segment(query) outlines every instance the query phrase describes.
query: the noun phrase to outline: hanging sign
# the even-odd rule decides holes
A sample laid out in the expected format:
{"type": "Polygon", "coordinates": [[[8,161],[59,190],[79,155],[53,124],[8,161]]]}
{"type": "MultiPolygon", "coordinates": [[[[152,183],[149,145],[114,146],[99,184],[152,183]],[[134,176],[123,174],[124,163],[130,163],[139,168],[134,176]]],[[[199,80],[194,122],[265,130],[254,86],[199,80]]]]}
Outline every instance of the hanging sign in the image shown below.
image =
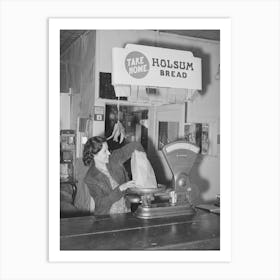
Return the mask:
{"type": "Polygon", "coordinates": [[[104,121],[104,111],[105,113],[104,107],[100,106],[94,106],[94,120],[97,121],[104,121]]]}
{"type": "Polygon", "coordinates": [[[112,53],[112,85],[132,85],[156,87],[165,87],[191,89],[198,90],[202,90],[201,63],[201,59],[193,56],[192,52],[171,49],[131,44],[127,44],[125,48],[113,48],[112,53]]]}

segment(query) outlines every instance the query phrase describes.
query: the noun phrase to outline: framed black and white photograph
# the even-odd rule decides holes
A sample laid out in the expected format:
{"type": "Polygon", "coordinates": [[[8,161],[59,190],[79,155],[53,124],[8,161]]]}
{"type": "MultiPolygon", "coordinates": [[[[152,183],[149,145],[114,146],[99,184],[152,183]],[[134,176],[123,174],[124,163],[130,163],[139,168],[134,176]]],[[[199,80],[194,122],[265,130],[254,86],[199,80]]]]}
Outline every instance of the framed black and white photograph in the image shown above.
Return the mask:
{"type": "Polygon", "coordinates": [[[60,97],[50,94],[50,103],[59,102],[60,111],[50,115],[50,134],[60,131],[60,151],[52,148],[59,147],[54,141],[55,133],[50,140],[50,205],[50,261],[77,260],[112,260],[118,258],[126,261],[159,259],[168,253],[174,261],[183,256],[183,260],[220,261],[230,261],[230,182],[223,176],[230,167],[230,154],[217,153],[218,135],[223,134],[222,150],[229,148],[229,134],[230,64],[229,58],[230,32],[230,19],[172,19],[158,20],[156,25],[152,19],[129,20],[131,29],[126,28],[128,19],[116,19],[113,24],[105,19],[49,19],[50,42],[50,91],[60,88],[60,97]],[[137,252],[136,257],[130,258],[131,251],[137,252]],[[220,106],[226,109],[222,115],[220,106]],[[220,77],[220,62],[223,75],[220,77]],[[224,97],[221,103],[221,91],[224,97]]]}

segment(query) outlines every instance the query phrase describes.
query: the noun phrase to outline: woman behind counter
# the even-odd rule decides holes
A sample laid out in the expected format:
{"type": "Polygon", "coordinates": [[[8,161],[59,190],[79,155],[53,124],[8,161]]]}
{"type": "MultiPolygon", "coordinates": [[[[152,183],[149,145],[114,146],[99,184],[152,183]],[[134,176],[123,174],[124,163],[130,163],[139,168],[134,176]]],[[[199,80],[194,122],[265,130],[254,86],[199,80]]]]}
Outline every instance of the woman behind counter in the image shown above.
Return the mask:
{"type": "Polygon", "coordinates": [[[126,204],[124,197],[125,189],[136,186],[134,182],[129,180],[127,173],[123,165],[124,162],[131,158],[132,154],[135,150],[144,151],[142,145],[137,142],[133,142],[126,145],[119,149],[115,150],[111,154],[108,149],[108,145],[105,138],[98,136],[89,138],[84,147],[83,156],[83,161],[85,165],[89,167],[84,180],[88,188],[90,196],[93,198],[95,205],[94,212],[95,215],[100,215],[130,212],[130,208],[126,204]]]}

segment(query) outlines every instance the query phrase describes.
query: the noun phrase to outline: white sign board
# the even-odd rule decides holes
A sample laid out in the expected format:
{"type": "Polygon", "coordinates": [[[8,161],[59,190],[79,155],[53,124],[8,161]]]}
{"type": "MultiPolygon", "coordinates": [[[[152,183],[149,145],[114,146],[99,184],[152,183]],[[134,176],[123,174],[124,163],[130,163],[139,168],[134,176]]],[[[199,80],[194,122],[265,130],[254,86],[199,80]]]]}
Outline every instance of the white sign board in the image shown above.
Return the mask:
{"type": "Polygon", "coordinates": [[[187,89],[202,90],[201,64],[201,59],[193,56],[192,52],[171,49],[131,44],[127,44],[125,48],[113,48],[112,53],[112,85],[132,85],[156,87],[181,88],[187,89]]]}

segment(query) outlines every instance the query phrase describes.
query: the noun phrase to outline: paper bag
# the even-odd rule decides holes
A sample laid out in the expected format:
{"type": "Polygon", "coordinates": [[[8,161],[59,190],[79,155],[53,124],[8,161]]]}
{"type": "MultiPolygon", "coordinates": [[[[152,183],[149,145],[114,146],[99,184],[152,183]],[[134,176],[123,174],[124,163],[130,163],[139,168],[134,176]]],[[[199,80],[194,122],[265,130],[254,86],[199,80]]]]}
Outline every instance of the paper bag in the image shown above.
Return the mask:
{"type": "Polygon", "coordinates": [[[131,166],[132,178],[135,182],[136,183],[136,187],[143,188],[157,188],[157,183],[153,168],[152,167],[148,159],[147,158],[146,153],[138,151],[134,151],[131,158],[131,166]]]}

